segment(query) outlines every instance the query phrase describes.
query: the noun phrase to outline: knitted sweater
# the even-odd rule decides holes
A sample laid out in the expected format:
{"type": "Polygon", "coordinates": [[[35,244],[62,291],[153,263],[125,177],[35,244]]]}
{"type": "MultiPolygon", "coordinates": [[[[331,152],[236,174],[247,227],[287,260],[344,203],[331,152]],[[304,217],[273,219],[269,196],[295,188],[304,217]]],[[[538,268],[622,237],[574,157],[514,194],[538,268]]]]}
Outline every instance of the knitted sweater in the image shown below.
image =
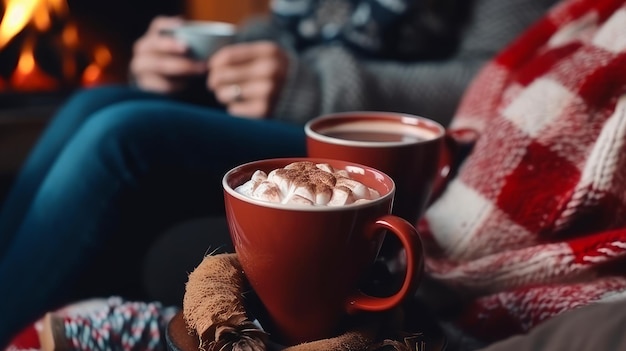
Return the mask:
{"type": "Polygon", "coordinates": [[[271,21],[266,18],[252,20],[242,25],[241,40],[273,39],[283,43],[291,52],[287,78],[271,116],[278,120],[301,123],[321,114],[338,111],[359,110],[385,110],[417,114],[438,120],[445,124],[449,122],[468,83],[480,67],[547,10],[554,0],[475,0],[465,23],[460,27],[457,50],[447,58],[435,60],[417,60],[410,62],[400,62],[395,60],[367,59],[361,57],[353,50],[339,41],[308,46],[298,51],[291,47],[290,38],[271,21]]]}
{"type": "Polygon", "coordinates": [[[337,43],[352,48],[356,54],[370,58],[381,58],[401,60],[421,59],[442,57],[453,46],[465,12],[470,2],[457,0],[424,1],[420,0],[273,0],[272,5],[272,14],[277,23],[291,34],[293,47],[299,51],[315,45],[337,43]]]}
{"type": "Polygon", "coordinates": [[[563,2],[503,51],[480,72],[469,88],[452,123],[452,127],[471,127],[482,133],[476,145],[440,198],[429,207],[420,226],[425,236],[433,241],[426,260],[428,276],[459,293],[457,302],[462,306],[456,318],[461,327],[481,338],[491,340],[528,330],[561,312],[592,303],[626,298],[626,0],[568,0],[563,2]]]}

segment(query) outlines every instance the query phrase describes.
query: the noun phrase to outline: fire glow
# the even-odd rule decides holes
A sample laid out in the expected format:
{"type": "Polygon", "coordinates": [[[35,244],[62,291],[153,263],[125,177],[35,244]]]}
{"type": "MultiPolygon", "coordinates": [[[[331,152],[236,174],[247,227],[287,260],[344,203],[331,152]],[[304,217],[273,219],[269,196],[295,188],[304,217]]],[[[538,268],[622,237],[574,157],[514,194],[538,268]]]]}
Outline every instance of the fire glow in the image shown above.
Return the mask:
{"type": "Polygon", "coordinates": [[[92,86],[103,82],[106,69],[111,63],[112,55],[108,47],[99,43],[88,43],[82,40],[77,25],[71,20],[68,6],[66,0],[4,0],[4,15],[0,23],[0,54],[15,42],[19,45],[15,67],[9,76],[0,76],[0,91],[37,92],[80,86],[92,86]],[[50,55],[54,55],[54,61],[61,63],[55,72],[46,71],[41,65],[50,55]],[[45,44],[48,49],[47,56],[37,54],[38,45],[43,45],[42,40],[48,40],[45,44]]]}

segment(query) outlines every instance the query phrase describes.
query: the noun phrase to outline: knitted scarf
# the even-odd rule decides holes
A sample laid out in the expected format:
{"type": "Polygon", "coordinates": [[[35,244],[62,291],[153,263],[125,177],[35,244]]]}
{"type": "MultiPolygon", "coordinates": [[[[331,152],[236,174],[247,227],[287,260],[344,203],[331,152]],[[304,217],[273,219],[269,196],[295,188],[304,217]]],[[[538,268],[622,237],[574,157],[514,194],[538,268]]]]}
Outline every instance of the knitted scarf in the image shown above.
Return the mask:
{"type": "Polygon", "coordinates": [[[573,0],[561,2],[479,72],[464,97],[450,128],[471,127],[482,133],[475,146],[443,193],[428,209],[419,225],[424,235],[432,244],[426,259],[428,275],[465,298],[456,321],[462,328],[485,340],[493,340],[524,331],[564,311],[588,304],[626,298],[626,53],[626,6],[624,0],[573,0]]]}

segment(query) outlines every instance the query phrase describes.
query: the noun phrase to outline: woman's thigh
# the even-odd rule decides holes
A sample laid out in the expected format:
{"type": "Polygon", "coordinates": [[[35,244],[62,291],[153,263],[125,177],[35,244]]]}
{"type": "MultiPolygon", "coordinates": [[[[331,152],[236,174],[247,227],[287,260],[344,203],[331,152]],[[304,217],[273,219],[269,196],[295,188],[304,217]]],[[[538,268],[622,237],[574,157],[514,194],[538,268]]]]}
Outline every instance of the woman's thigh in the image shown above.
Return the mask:
{"type": "Polygon", "coordinates": [[[81,159],[85,162],[105,162],[116,169],[118,175],[130,182],[167,175],[178,177],[181,182],[194,173],[216,174],[220,177],[229,168],[243,162],[261,158],[289,156],[300,156],[305,154],[305,138],[302,126],[267,120],[255,120],[233,117],[221,110],[167,101],[130,101],[116,104],[97,113],[81,129],[72,141],[60,162],[69,164],[77,162],[72,158],[81,159]]]}
{"type": "Polygon", "coordinates": [[[49,123],[39,139],[29,158],[31,164],[40,166],[45,165],[49,166],[65,145],[83,125],[87,121],[99,111],[121,102],[131,101],[164,99],[164,97],[154,94],[140,91],[134,88],[122,85],[111,85],[81,90],[71,96],[52,117],[49,123]]]}
{"type": "Polygon", "coordinates": [[[128,224],[135,227],[133,236],[124,241],[135,240],[139,245],[153,239],[155,226],[163,226],[183,216],[202,215],[222,208],[221,176],[231,167],[254,159],[287,156],[300,156],[305,154],[305,138],[301,127],[270,121],[250,120],[231,117],[220,111],[164,101],[143,101],[118,103],[95,114],[77,133],[58,158],[35,197],[19,232],[17,245],[27,252],[30,248],[28,242],[46,240],[76,245],[73,251],[85,253],[98,248],[128,224]]]}

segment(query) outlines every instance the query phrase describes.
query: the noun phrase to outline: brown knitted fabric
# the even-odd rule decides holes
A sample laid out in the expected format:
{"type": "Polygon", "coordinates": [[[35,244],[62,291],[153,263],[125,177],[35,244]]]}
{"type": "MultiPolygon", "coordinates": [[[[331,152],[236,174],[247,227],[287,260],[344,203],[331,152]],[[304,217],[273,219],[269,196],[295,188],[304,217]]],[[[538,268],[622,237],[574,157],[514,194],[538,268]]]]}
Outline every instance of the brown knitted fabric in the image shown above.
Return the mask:
{"type": "Polygon", "coordinates": [[[366,350],[367,348],[373,341],[366,333],[364,334],[359,331],[351,331],[337,337],[310,342],[297,345],[285,348],[283,351],[309,351],[332,350],[340,351],[361,350],[366,350]]]}
{"type": "MultiPolygon", "coordinates": [[[[262,351],[267,349],[268,336],[247,318],[242,294],[246,286],[245,277],[235,254],[221,254],[206,257],[189,276],[183,301],[183,317],[191,333],[199,335],[200,349],[209,351],[218,350],[241,350],[262,351]]],[[[346,322],[347,326],[344,333],[335,337],[288,347],[282,351],[365,351],[390,350],[404,351],[415,350],[423,335],[421,332],[410,332],[402,331],[406,326],[402,309],[398,308],[387,313],[363,314],[346,322]]]]}
{"type": "Polygon", "coordinates": [[[247,318],[242,295],[245,283],[241,268],[235,254],[207,255],[201,263],[189,276],[183,300],[183,315],[188,328],[199,336],[201,346],[208,342],[216,341],[218,335],[228,338],[229,333],[224,331],[234,331],[232,327],[256,328],[247,318]]]}

